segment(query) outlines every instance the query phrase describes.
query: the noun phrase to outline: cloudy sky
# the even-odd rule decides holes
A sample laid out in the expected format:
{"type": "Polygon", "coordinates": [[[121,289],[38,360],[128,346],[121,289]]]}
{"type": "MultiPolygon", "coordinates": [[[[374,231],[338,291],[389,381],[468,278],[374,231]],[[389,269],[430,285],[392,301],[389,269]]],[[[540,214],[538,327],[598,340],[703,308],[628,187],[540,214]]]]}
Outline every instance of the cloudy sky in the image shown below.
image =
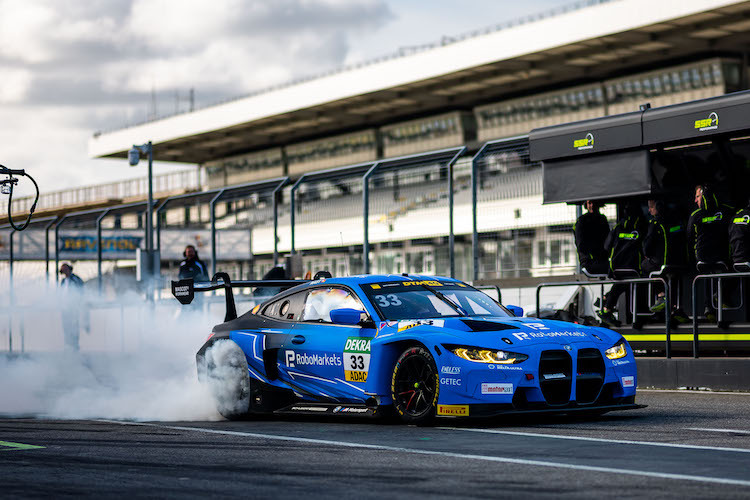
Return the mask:
{"type": "MultiPolygon", "coordinates": [[[[153,116],[187,109],[189,89],[194,88],[197,107],[289,80],[441,39],[571,3],[571,0],[464,0],[113,0],[0,0],[0,165],[28,170],[46,192],[146,175],[142,169],[128,167],[124,160],[93,160],[87,157],[87,141],[95,131],[115,129],[153,116]]],[[[155,173],[185,168],[161,163],[155,173]]]]}

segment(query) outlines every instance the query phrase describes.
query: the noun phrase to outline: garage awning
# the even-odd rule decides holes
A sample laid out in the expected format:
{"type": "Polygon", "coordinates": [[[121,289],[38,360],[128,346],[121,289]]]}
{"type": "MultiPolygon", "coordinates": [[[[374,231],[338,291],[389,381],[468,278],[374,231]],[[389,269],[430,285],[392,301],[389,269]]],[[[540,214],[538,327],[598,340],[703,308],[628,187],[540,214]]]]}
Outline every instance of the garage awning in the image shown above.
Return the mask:
{"type": "Polygon", "coordinates": [[[605,117],[532,130],[529,137],[530,141],[530,156],[532,161],[540,161],[585,156],[612,151],[618,151],[635,148],[639,148],[642,144],[641,125],[641,111],[605,117]]]}
{"type": "Polygon", "coordinates": [[[750,133],[750,90],[727,95],[648,110],[643,116],[643,141],[645,146],[654,146],[705,138],[709,139],[722,134],[740,135],[745,132],[750,133]]]}

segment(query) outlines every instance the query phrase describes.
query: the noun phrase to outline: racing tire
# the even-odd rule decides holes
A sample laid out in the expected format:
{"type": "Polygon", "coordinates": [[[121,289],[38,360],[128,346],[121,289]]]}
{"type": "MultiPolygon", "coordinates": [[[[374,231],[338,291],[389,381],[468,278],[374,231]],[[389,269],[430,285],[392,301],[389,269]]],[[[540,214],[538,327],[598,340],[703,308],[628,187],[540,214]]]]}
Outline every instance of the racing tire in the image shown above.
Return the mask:
{"type": "Polygon", "coordinates": [[[426,348],[414,346],[407,349],[400,355],[393,368],[391,386],[391,397],[395,412],[403,422],[420,425],[430,423],[435,417],[439,392],[439,374],[432,354],[426,348]]]}
{"type": "Polygon", "coordinates": [[[230,420],[246,418],[250,411],[251,391],[247,360],[243,351],[237,344],[230,340],[218,340],[206,352],[206,381],[218,412],[224,417],[230,420]]]}

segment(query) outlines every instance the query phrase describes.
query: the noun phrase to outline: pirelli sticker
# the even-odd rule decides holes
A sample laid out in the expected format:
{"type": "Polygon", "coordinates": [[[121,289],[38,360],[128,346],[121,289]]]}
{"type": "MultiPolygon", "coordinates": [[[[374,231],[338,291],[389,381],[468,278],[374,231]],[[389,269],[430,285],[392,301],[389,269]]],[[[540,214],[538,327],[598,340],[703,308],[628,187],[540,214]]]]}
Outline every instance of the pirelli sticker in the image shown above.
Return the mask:
{"type": "Polygon", "coordinates": [[[344,366],[345,380],[351,382],[366,382],[368,374],[371,354],[371,338],[349,337],[346,341],[343,353],[344,357],[344,366]]]}
{"type": "Polygon", "coordinates": [[[469,416],[469,405],[438,405],[437,412],[438,415],[449,416],[469,416]]]}

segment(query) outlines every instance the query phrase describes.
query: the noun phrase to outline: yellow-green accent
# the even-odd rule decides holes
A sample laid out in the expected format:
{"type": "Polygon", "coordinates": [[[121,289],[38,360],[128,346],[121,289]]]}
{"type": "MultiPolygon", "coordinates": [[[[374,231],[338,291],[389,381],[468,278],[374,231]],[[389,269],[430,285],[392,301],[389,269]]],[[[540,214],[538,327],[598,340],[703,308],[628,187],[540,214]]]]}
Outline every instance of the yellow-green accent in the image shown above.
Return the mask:
{"type": "MultiPolygon", "coordinates": [[[[750,341],[750,334],[729,334],[707,333],[699,333],[699,341],[750,341]]],[[[627,334],[623,336],[630,342],[645,341],[666,341],[666,334],[627,334]]],[[[673,333],[670,335],[671,341],[693,341],[694,337],[692,333],[686,334],[677,334],[673,333]]]]}
{"type": "Polygon", "coordinates": [[[0,451],[13,451],[35,449],[39,449],[46,448],[43,446],[31,445],[19,443],[0,441],[0,447],[6,447],[4,448],[0,448],[0,451]]]}

